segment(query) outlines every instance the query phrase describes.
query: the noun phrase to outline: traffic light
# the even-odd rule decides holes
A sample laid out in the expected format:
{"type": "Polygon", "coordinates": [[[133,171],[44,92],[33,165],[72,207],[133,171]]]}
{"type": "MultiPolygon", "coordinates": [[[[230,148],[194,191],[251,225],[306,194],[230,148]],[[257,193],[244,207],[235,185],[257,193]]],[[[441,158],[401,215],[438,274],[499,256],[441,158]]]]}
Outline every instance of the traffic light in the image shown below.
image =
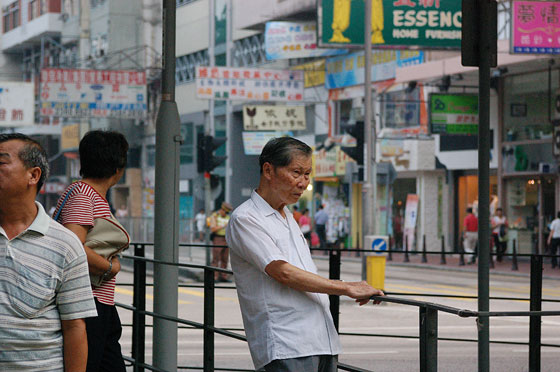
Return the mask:
{"type": "Polygon", "coordinates": [[[197,169],[199,173],[210,172],[225,161],[227,157],[225,156],[218,156],[214,155],[214,151],[221,146],[226,142],[226,138],[215,138],[212,136],[199,133],[197,139],[197,169]]]}
{"type": "Polygon", "coordinates": [[[364,121],[358,121],[354,124],[345,124],[341,125],[341,129],[356,139],[356,145],[351,147],[349,146],[344,146],[340,149],[345,153],[351,158],[356,161],[359,166],[364,164],[364,121]]]}

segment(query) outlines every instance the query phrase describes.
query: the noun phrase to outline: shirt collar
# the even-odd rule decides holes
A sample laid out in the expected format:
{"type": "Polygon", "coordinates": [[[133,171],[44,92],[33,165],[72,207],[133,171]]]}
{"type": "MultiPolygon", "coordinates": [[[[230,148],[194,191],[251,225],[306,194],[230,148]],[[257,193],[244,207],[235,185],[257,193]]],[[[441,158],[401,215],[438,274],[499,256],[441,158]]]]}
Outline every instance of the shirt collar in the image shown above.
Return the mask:
{"type": "MultiPolygon", "coordinates": [[[[37,214],[30,226],[18,235],[19,236],[29,231],[33,231],[45,236],[49,228],[51,219],[45,211],[43,207],[39,202],[35,201],[35,205],[37,206],[37,214]]],[[[0,230],[1,234],[5,236],[6,234],[3,228],[0,225],[0,230]]]]}
{"type": "Polygon", "coordinates": [[[38,211],[37,215],[35,219],[32,223],[26,230],[29,231],[34,231],[42,235],[46,235],[49,227],[51,218],[49,216],[45,211],[43,207],[39,202],[35,201],[38,211]]]}
{"type": "MultiPolygon", "coordinates": [[[[276,210],[254,190],[253,190],[251,195],[251,199],[255,204],[260,211],[267,217],[275,213],[279,215],[281,214],[276,210]]],[[[287,216],[291,213],[287,207],[285,205],[284,210],[284,212],[287,216]]]]}

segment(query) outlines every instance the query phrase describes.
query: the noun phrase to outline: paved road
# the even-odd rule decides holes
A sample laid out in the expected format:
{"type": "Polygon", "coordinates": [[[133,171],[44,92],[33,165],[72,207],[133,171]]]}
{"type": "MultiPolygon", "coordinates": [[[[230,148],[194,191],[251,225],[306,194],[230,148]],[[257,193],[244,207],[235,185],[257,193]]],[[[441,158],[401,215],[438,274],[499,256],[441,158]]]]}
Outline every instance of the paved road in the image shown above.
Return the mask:
{"type": "MultiPolygon", "coordinates": [[[[419,371],[418,340],[399,338],[352,336],[341,336],[344,352],[340,359],[346,363],[377,372],[419,371]]],[[[391,304],[358,306],[349,299],[342,297],[341,302],[340,331],[348,333],[372,333],[382,335],[416,336],[418,332],[418,309],[403,305],[391,304]]],[[[392,293],[412,293],[462,295],[477,295],[477,273],[435,270],[407,267],[387,266],[385,290],[392,293]]],[[[477,344],[451,341],[439,341],[438,356],[439,371],[470,372],[477,370],[477,344]]],[[[491,372],[522,372],[528,370],[528,347],[521,345],[506,345],[492,344],[491,349],[491,372]]],[[[251,369],[252,365],[246,343],[216,335],[216,368],[242,368],[251,369]]],[[[220,327],[242,328],[242,322],[235,289],[217,289],[216,325],[220,327]]],[[[528,318],[492,318],[491,323],[491,340],[528,342],[528,318]]],[[[183,366],[202,366],[202,332],[197,330],[179,330],[178,363],[183,366]]],[[[439,337],[477,339],[476,320],[460,318],[449,314],[439,314],[439,337]]],[[[524,277],[493,275],[490,282],[492,296],[527,298],[529,294],[529,280],[524,277]]],[[[203,302],[202,288],[179,288],[179,317],[202,322],[203,302]]],[[[560,345],[560,317],[543,318],[542,343],[560,345]]],[[[461,308],[477,309],[476,299],[452,299],[415,296],[406,296],[414,299],[431,301],[461,308]]],[[[542,371],[558,372],[558,348],[542,348],[542,371]]],[[[513,301],[491,301],[491,310],[528,310],[528,301],[517,300],[513,301]]],[[[360,276],[360,264],[354,261],[350,262],[345,260],[342,266],[342,280],[358,280],[360,276]]],[[[560,281],[544,279],[543,297],[560,301],[560,281]]],[[[128,305],[132,302],[132,288],[117,285],[117,300],[128,305]]],[[[122,343],[124,353],[130,355],[131,328],[125,328],[122,343]]],[[[146,361],[151,361],[151,327],[147,331],[146,361]]],[[[130,283],[133,277],[128,273],[121,273],[117,283],[130,283]]],[[[560,310],[560,303],[543,303],[543,310],[560,310]]],[[[328,264],[325,260],[316,259],[321,272],[325,277],[328,264]]],[[[123,323],[130,323],[131,316],[128,311],[120,309],[123,323]]],[[[152,306],[153,296],[147,298],[148,309],[152,306]]]]}

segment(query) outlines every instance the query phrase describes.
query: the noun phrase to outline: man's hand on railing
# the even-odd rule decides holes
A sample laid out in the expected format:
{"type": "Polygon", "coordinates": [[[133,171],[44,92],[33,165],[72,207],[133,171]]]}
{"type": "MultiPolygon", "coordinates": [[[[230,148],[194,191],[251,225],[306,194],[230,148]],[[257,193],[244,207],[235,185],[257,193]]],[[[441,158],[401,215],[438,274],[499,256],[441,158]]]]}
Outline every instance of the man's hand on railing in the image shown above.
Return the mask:
{"type": "MultiPolygon", "coordinates": [[[[344,282],[347,286],[347,290],[345,294],[349,297],[355,299],[357,303],[361,306],[368,303],[371,296],[384,296],[384,293],[380,290],[372,287],[365,281],[358,282],[344,282]]],[[[381,302],[374,299],[373,304],[378,304],[381,302]]]]}

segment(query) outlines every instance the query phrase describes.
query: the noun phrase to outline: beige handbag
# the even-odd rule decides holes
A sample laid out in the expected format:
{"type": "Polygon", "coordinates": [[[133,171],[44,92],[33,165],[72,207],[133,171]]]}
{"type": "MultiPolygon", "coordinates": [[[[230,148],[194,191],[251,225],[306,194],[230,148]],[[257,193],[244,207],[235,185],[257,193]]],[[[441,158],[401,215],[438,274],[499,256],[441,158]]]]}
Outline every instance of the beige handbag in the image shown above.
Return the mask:
{"type": "MultiPolygon", "coordinates": [[[[94,226],[88,231],[84,245],[90,248],[103,257],[109,260],[116,255],[127,249],[130,243],[130,236],[121,224],[112,215],[109,217],[103,217],[94,219],[94,226]]],[[[90,274],[90,278],[92,286],[100,286],[103,281],[103,275],[94,275],[90,274]]]]}

